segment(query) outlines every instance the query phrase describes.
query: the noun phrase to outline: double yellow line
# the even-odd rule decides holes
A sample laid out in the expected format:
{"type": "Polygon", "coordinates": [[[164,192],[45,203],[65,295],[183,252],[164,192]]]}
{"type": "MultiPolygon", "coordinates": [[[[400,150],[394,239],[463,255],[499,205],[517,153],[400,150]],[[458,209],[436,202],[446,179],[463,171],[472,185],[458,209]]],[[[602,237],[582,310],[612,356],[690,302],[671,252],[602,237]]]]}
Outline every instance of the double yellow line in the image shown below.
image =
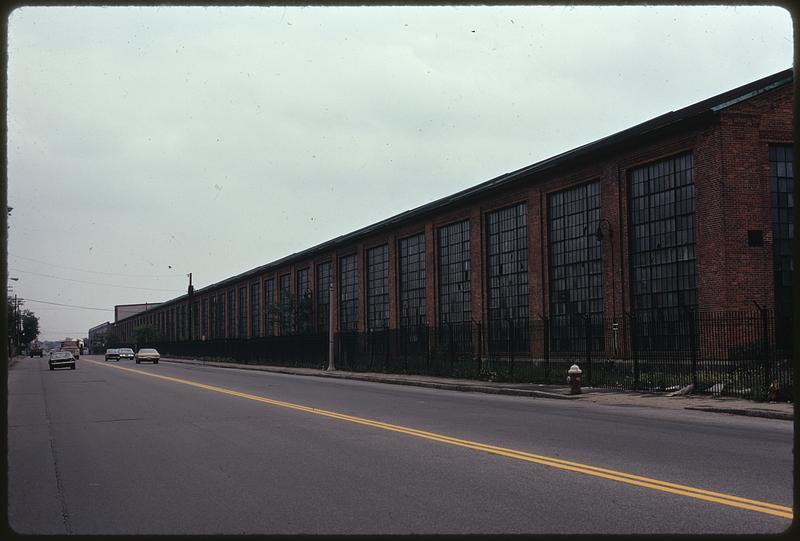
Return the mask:
{"type": "Polygon", "coordinates": [[[589,475],[697,499],[750,510],[793,520],[793,510],[789,507],[696,488],[631,474],[497,446],[480,443],[416,429],[382,422],[272,399],[219,387],[153,373],[95,361],[88,361],[97,364],[165,380],[272,405],[404,434],[466,448],[589,475]]]}

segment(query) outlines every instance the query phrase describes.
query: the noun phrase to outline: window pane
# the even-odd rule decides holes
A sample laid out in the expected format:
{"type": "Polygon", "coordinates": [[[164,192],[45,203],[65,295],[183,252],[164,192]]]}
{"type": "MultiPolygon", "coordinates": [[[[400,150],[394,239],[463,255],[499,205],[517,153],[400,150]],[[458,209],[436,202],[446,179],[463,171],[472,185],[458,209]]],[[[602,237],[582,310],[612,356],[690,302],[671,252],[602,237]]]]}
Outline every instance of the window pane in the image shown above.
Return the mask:
{"type": "Polygon", "coordinates": [[[387,329],[388,326],[388,245],[384,245],[367,250],[367,327],[369,331],[387,329]]]}
{"type": "Polygon", "coordinates": [[[423,233],[409,237],[398,241],[399,262],[399,289],[400,327],[406,327],[416,325],[424,325],[426,321],[426,295],[425,238],[423,233]]]}
{"type": "Polygon", "coordinates": [[[345,256],[340,258],[340,303],[340,330],[344,332],[352,331],[356,331],[358,327],[358,284],[356,255],[345,256]]]}
{"type": "Polygon", "coordinates": [[[691,152],[630,171],[630,209],[642,209],[642,212],[630,212],[631,289],[636,323],[634,327],[634,348],[641,350],[675,350],[689,347],[689,326],[664,323],[684,319],[684,308],[696,308],[695,205],[692,169],[693,157],[691,152]],[[638,191],[633,186],[640,183],[638,191]]]}
{"type": "Polygon", "coordinates": [[[791,248],[794,235],[794,208],[793,187],[794,183],[792,163],[794,154],[792,145],[770,145],[769,152],[771,177],[770,181],[772,192],[773,238],[773,258],[776,310],[777,314],[781,317],[789,317],[792,312],[792,289],[793,259],[791,248]]]}
{"type": "MultiPolygon", "coordinates": [[[[489,213],[486,218],[487,242],[487,269],[489,314],[489,348],[496,350],[527,350],[528,342],[528,333],[520,329],[527,324],[528,303],[527,244],[527,203],[523,203],[489,213]]],[[[565,204],[571,208],[573,202],[565,200],[565,204]]]]}

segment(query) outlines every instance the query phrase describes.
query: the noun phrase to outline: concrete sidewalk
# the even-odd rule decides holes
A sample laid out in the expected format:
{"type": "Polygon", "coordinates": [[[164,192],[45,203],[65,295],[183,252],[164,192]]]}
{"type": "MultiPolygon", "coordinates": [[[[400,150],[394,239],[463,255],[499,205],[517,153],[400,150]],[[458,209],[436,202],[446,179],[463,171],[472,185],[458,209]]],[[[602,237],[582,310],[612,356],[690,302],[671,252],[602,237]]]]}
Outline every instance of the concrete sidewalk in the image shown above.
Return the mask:
{"type": "Polygon", "coordinates": [[[581,395],[569,395],[568,385],[555,385],[524,383],[503,383],[419,375],[389,374],[368,372],[328,371],[317,369],[271,366],[173,358],[160,359],[166,362],[255,370],[297,375],[358,380],[382,383],[408,385],[467,392],[476,392],[568,400],[579,400],[608,405],[654,407],[668,409],[684,409],[779,419],[790,421],[794,419],[794,404],[790,402],[778,402],[764,403],[732,397],[721,397],[709,395],[694,395],[670,396],[666,393],[623,391],[585,387],[581,395]]]}

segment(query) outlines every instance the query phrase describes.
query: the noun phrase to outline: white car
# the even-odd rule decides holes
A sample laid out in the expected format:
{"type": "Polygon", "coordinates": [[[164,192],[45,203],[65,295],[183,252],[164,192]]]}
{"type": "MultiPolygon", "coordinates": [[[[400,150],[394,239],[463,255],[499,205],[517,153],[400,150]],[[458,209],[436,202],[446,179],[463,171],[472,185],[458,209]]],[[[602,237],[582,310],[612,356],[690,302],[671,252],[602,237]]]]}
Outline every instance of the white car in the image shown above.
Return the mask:
{"type": "Polygon", "coordinates": [[[156,349],[150,348],[142,348],[135,354],[135,361],[138,365],[142,361],[150,361],[154,364],[158,364],[160,358],[160,354],[156,349]]]}

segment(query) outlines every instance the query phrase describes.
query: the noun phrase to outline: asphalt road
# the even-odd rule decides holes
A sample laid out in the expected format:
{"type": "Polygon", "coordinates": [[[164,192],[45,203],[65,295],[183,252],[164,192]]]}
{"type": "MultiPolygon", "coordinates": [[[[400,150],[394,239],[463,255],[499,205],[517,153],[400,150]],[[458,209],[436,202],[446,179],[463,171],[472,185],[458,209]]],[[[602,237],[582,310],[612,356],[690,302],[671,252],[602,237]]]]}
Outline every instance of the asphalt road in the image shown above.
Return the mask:
{"type": "Polygon", "coordinates": [[[48,371],[47,359],[25,358],[10,369],[8,398],[9,524],[15,532],[43,534],[207,534],[642,533],[780,533],[791,525],[793,424],[788,421],[721,415],[703,412],[614,407],[582,402],[481,394],[170,363],[136,365],[130,361],[104,363],[101,356],[81,356],[77,370],[48,371]]]}

